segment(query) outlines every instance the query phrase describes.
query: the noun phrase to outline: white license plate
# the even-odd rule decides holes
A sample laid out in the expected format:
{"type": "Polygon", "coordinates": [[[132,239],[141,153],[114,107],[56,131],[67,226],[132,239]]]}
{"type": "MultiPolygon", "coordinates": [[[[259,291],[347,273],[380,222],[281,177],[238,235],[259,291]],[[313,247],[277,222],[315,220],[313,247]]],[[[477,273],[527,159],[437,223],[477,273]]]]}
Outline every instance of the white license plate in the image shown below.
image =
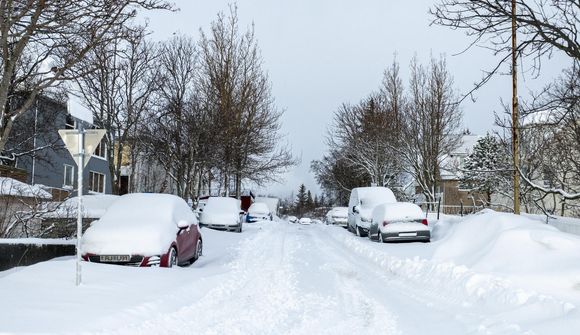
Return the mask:
{"type": "Polygon", "coordinates": [[[103,262],[126,262],[130,261],[130,255],[101,255],[100,257],[100,261],[103,262]]]}
{"type": "Polygon", "coordinates": [[[408,237],[417,236],[417,233],[415,232],[411,232],[413,233],[399,233],[399,236],[402,237],[408,237]]]}

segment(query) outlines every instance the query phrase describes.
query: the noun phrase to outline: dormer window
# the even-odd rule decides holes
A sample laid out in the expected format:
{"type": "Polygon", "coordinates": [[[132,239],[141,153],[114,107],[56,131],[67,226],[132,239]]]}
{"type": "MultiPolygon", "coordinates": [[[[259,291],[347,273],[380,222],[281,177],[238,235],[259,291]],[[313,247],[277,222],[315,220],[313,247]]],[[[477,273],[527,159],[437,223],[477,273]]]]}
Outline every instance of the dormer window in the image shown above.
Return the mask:
{"type": "Polygon", "coordinates": [[[103,139],[100,143],[95,150],[93,155],[98,157],[105,158],[106,158],[106,149],[107,149],[105,140],[103,139]]]}

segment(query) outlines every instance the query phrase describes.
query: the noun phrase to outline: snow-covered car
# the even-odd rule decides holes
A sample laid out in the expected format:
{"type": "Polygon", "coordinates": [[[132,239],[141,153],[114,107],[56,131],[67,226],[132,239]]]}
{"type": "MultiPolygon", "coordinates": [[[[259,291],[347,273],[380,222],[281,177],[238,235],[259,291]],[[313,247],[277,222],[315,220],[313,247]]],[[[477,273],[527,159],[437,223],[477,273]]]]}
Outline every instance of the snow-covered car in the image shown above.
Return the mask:
{"type": "Polygon", "coordinates": [[[304,225],[308,225],[312,224],[312,220],[310,218],[304,217],[302,219],[301,217],[299,221],[298,222],[299,224],[304,225]]]}
{"type": "Polygon", "coordinates": [[[349,200],[348,219],[348,230],[360,236],[367,236],[372,218],[372,210],[378,205],[386,203],[396,203],[397,201],[393,193],[389,188],[383,187],[360,187],[352,189],[349,200]]]}
{"type": "Polygon", "coordinates": [[[299,219],[295,216],[288,216],[288,219],[287,217],[288,222],[292,223],[296,223],[298,220],[299,219]]]}
{"type": "Polygon", "coordinates": [[[259,202],[255,202],[249,207],[248,212],[246,216],[246,222],[267,221],[272,221],[272,214],[270,213],[270,209],[267,204],[259,202]]]}
{"type": "Polygon", "coordinates": [[[430,230],[428,226],[428,221],[425,217],[425,214],[420,207],[412,203],[402,202],[392,203],[382,204],[375,207],[372,214],[372,220],[369,232],[369,238],[378,240],[379,242],[400,241],[417,241],[430,242],[430,230]]]}
{"type": "Polygon", "coordinates": [[[200,215],[200,226],[221,230],[233,231],[241,233],[242,231],[242,224],[244,212],[241,208],[240,200],[229,197],[209,197],[200,215]]]}
{"type": "Polygon", "coordinates": [[[323,221],[319,219],[312,219],[312,223],[315,224],[323,224],[323,221]]]}
{"type": "Polygon", "coordinates": [[[334,207],[327,213],[326,218],[326,223],[330,225],[336,225],[347,228],[348,218],[348,207],[334,207]]]}
{"type": "Polygon", "coordinates": [[[191,263],[198,259],[202,254],[203,242],[197,219],[186,202],[177,196],[166,194],[129,194],[119,197],[99,220],[93,222],[82,237],[81,246],[81,255],[85,261],[100,263],[140,266],[154,266],[169,267],[191,263]]]}

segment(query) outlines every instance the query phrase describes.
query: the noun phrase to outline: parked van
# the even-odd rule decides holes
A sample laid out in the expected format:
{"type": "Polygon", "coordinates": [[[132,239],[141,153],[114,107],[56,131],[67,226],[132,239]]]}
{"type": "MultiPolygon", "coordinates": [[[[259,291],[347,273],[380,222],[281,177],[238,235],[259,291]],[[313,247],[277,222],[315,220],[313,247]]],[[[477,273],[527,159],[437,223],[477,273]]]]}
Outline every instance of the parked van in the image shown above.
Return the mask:
{"type": "Polygon", "coordinates": [[[359,187],[351,190],[348,213],[348,230],[360,236],[367,236],[369,231],[371,220],[372,222],[372,212],[375,206],[385,203],[395,203],[397,201],[392,191],[386,187],[359,187]]]}

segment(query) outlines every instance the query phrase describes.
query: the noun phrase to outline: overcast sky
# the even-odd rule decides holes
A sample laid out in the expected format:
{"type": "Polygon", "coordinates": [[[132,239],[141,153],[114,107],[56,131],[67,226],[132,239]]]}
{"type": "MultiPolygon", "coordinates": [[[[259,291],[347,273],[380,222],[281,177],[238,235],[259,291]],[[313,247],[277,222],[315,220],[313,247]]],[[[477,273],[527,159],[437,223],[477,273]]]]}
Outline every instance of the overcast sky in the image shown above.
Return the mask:
{"type": "MultiPolygon", "coordinates": [[[[428,10],[436,1],[416,0],[297,0],[287,1],[265,0],[239,0],[237,4],[241,26],[244,30],[253,22],[264,61],[264,68],[269,74],[273,87],[273,93],[279,107],[285,110],[282,129],[296,156],[301,157],[301,164],[279,178],[281,182],[257,191],[285,197],[303,183],[316,194],[320,191],[309,168],[310,162],[321,157],[326,151],[324,138],[335,110],[343,102],[356,102],[379,87],[384,69],[392,62],[395,52],[401,65],[403,78],[407,80],[409,60],[416,54],[420,61],[426,63],[431,55],[446,54],[449,68],[455,79],[455,88],[460,92],[467,92],[482,75],[482,70],[490,68],[497,59],[483,48],[475,48],[457,56],[470,42],[463,32],[453,31],[447,28],[429,25],[431,20],[428,10]]],[[[164,40],[177,32],[198,38],[200,28],[206,31],[219,11],[227,11],[230,1],[212,0],[182,0],[174,2],[181,11],[145,13],[155,40],[164,40]]],[[[472,133],[483,134],[492,129],[494,120],[493,111],[501,111],[500,97],[509,102],[511,98],[510,76],[503,76],[493,80],[476,94],[477,102],[467,101],[462,105],[465,125],[472,133]]],[[[562,57],[556,57],[543,63],[543,72],[541,78],[520,78],[520,91],[523,98],[530,89],[537,90],[560,73],[567,61],[562,57]]]]}

